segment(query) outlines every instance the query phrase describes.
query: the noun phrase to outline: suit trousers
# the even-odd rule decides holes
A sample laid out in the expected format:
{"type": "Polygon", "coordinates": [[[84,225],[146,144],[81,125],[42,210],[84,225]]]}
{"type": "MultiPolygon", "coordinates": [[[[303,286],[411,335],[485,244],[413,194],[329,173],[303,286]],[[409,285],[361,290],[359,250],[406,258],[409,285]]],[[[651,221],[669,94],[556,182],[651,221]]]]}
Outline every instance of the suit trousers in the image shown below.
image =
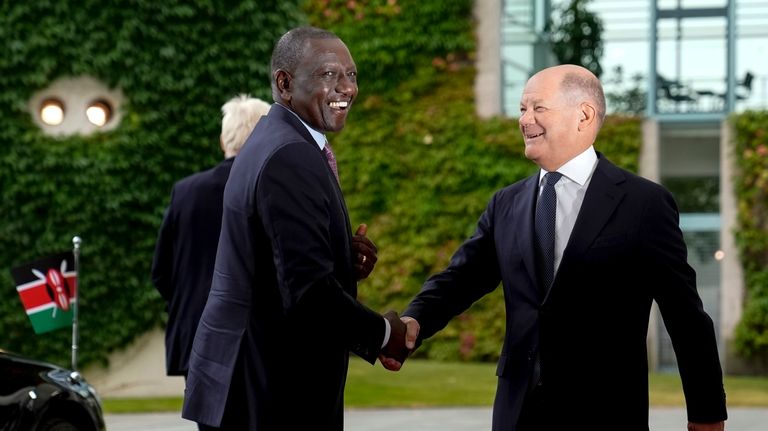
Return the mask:
{"type": "Polygon", "coordinates": [[[552,418],[557,416],[558,412],[547,411],[545,400],[545,385],[535,385],[531,391],[525,396],[516,428],[516,431],[534,431],[547,430],[552,418]]]}

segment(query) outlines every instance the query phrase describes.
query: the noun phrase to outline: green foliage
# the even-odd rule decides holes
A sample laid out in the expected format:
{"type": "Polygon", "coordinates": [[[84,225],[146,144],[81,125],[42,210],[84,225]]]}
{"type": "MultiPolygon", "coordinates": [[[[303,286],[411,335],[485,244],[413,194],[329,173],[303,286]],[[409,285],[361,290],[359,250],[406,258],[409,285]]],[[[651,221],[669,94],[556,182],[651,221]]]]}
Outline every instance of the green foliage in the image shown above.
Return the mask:
{"type": "Polygon", "coordinates": [[[594,73],[597,77],[601,77],[602,71],[600,61],[603,51],[603,45],[601,37],[603,28],[602,21],[597,15],[586,8],[590,0],[572,0],[568,3],[564,3],[554,10],[549,24],[550,34],[550,42],[554,53],[560,64],[574,64],[582,66],[594,73]]]}
{"type": "MultiPolygon", "coordinates": [[[[343,173],[342,181],[353,220],[369,223],[369,234],[380,248],[380,257],[373,278],[361,286],[361,296],[376,309],[403,308],[429,275],[445,267],[452,252],[473,230],[474,224],[495,190],[531,173],[533,165],[522,157],[522,144],[516,121],[499,119],[486,123],[475,118],[472,91],[473,70],[468,69],[435,76],[432,82],[437,85],[413,100],[401,100],[399,91],[368,98],[349,121],[347,128],[336,140],[343,173]]],[[[431,357],[456,358],[458,343],[463,343],[466,359],[491,358],[499,351],[499,344],[493,341],[484,352],[476,352],[476,340],[491,337],[497,341],[503,333],[503,308],[500,294],[496,301],[488,300],[477,304],[475,312],[465,315],[422,350],[431,357]],[[449,339],[449,345],[440,344],[449,339]]]]}
{"type": "Polygon", "coordinates": [[[715,213],[719,212],[720,202],[719,177],[715,176],[699,177],[688,176],[686,177],[676,177],[664,178],[662,181],[663,185],[670,191],[677,201],[679,211],[682,213],[715,213]]]}
{"type": "Polygon", "coordinates": [[[358,67],[361,95],[374,94],[391,89],[403,82],[412,79],[423,67],[432,63],[441,68],[451,67],[457,60],[465,58],[475,48],[472,32],[472,0],[454,0],[448,1],[426,0],[305,0],[304,5],[312,24],[334,31],[348,46],[358,67]]]}
{"type": "MultiPolygon", "coordinates": [[[[365,0],[361,1],[318,0],[304,2],[312,24],[331,29],[345,41],[353,55],[359,71],[360,97],[342,134],[333,138],[342,174],[342,184],[353,221],[369,223],[369,233],[380,249],[379,263],[370,280],[361,284],[360,295],[374,309],[403,308],[428,276],[446,265],[451,253],[472,230],[474,224],[494,190],[527,174],[533,165],[523,159],[519,150],[522,146],[515,121],[497,119],[483,124],[475,118],[472,91],[473,71],[466,66],[474,48],[471,13],[473,1],[365,0]]],[[[501,292],[478,303],[471,314],[464,316],[425,347],[422,351],[433,357],[455,358],[459,355],[458,340],[462,339],[463,359],[493,358],[499,349],[499,338],[503,331],[501,292]]]]}
{"type": "MultiPolygon", "coordinates": [[[[172,183],[185,175],[214,165],[221,157],[217,147],[221,104],[238,91],[269,99],[268,60],[273,42],[286,30],[301,22],[295,2],[166,2],[132,1],[114,7],[90,0],[83,2],[16,2],[0,6],[0,89],[0,140],[5,150],[0,156],[0,260],[7,268],[71,246],[72,235],[83,237],[81,295],[81,364],[102,359],[163,319],[163,304],[149,282],[149,271],[157,230],[172,183]],[[121,89],[128,99],[123,122],[116,130],[87,137],[48,138],[32,122],[25,104],[32,94],[60,76],[89,74],[121,89]]],[[[444,268],[451,254],[470,233],[494,191],[535,172],[535,166],[523,157],[523,146],[516,119],[478,119],[474,113],[473,86],[471,1],[371,1],[303,0],[310,22],[337,32],[349,46],[360,72],[360,94],[343,133],[330,137],[337,152],[342,182],[353,223],[369,223],[369,235],[380,248],[379,264],[369,280],[360,284],[360,297],[374,309],[403,308],[428,276],[444,268]]],[[[499,289],[476,304],[421,349],[419,355],[441,359],[496,360],[504,331],[503,298],[499,289]]],[[[2,347],[65,364],[70,350],[68,330],[34,337],[7,271],[0,273],[0,283],[8,287],[0,292],[0,330],[5,336],[2,347]]],[[[639,120],[630,117],[608,118],[596,147],[619,165],[636,171],[640,139],[639,120]]]]}
{"type": "Polygon", "coordinates": [[[633,172],[638,172],[639,168],[639,157],[642,141],[641,119],[638,117],[616,115],[607,117],[599,133],[595,146],[596,150],[601,152],[613,163],[623,168],[633,172]]]}
{"type": "MultiPolygon", "coordinates": [[[[523,144],[516,119],[502,118],[479,120],[474,112],[473,70],[465,59],[472,58],[471,1],[361,1],[319,0],[307,2],[310,22],[330,28],[346,41],[358,66],[360,94],[343,132],[331,138],[338,157],[343,188],[353,223],[369,223],[369,235],[379,247],[379,260],[371,277],[360,285],[359,296],[375,310],[403,309],[428,277],[444,268],[457,247],[474,231],[475,224],[494,191],[536,172],[536,166],[523,157],[523,144]]],[[[419,349],[417,355],[444,360],[496,360],[505,330],[503,295],[500,289],[482,299],[419,349]]],[[[636,171],[640,141],[640,128],[638,119],[610,118],[601,134],[599,148],[620,165],[636,171]]]]}
{"type": "Polygon", "coordinates": [[[768,358],[768,133],[768,112],[747,112],[730,119],[735,132],[734,147],[734,159],[740,172],[736,179],[736,192],[738,203],[738,226],[736,232],[736,240],[744,271],[746,293],[745,306],[742,317],[735,331],[735,344],[738,351],[747,358],[768,358]]]}
{"type": "Polygon", "coordinates": [[[129,1],[114,3],[91,1],[1,2],[0,11],[0,139],[0,264],[7,269],[0,272],[0,331],[3,335],[2,347],[60,363],[68,363],[71,334],[66,329],[35,337],[20,302],[7,268],[51,253],[70,249],[73,235],[83,237],[81,267],[80,364],[106,359],[107,352],[119,348],[163,319],[163,303],[149,282],[149,270],[157,231],[172,183],[182,177],[215,164],[221,157],[218,147],[222,103],[241,91],[270,101],[269,62],[272,46],[281,33],[302,21],[296,2],[222,1],[129,1]],[[116,130],[84,137],[51,138],[43,134],[33,123],[26,105],[32,94],[59,77],[90,75],[113,87],[119,87],[127,99],[122,122],[116,130]]]}

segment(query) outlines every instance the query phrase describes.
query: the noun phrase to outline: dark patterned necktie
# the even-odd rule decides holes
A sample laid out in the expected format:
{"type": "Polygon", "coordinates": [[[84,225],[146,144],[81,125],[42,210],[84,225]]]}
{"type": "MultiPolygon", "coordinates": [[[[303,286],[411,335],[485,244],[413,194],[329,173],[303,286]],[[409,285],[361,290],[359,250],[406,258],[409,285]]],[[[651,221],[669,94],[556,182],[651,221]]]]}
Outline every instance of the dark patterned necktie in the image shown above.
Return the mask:
{"type": "Polygon", "coordinates": [[[554,186],[561,178],[562,174],[555,172],[549,172],[544,177],[545,184],[536,209],[535,220],[535,231],[541,259],[539,267],[541,285],[544,292],[548,291],[554,279],[556,209],[557,202],[556,193],[554,186]]]}
{"type": "MultiPolygon", "coordinates": [[[[554,186],[563,175],[555,171],[544,175],[545,183],[537,204],[535,216],[535,232],[539,256],[538,266],[541,291],[543,297],[549,289],[553,281],[554,273],[556,210],[557,200],[554,186]]],[[[537,349],[535,356],[533,370],[531,375],[530,389],[542,384],[541,352],[537,349]]]]}
{"type": "Polygon", "coordinates": [[[337,163],[335,157],[331,148],[330,144],[326,141],[323,151],[326,157],[328,164],[336,178],[339,183],[339,177],[337,167],[337,163]]]}

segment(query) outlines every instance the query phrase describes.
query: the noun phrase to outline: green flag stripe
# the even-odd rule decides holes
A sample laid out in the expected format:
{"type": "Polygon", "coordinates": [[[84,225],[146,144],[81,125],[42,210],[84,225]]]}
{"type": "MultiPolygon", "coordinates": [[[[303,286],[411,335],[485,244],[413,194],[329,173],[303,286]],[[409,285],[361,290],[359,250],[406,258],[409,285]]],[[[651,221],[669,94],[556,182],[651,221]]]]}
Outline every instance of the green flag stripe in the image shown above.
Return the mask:
{"type": "Polygon", "coordinates": [[[71,309],[65,312],[60,309],[56,310],[55,318],[53,315],[53,308],[49,308],[35,313],[28,314],[33,327],[34,332],[37,334],[43,333],[64,327],[71,327],[73,316],[73,310],[71,309]]]}

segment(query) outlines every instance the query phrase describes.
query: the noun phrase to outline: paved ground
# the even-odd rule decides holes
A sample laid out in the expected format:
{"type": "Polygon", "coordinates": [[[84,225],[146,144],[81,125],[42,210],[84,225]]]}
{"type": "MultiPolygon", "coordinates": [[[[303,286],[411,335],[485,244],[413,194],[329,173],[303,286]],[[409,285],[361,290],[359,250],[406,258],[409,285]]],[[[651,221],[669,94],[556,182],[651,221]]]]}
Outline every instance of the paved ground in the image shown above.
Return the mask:
{"type": "MultiPolygon", "coordinates": [[[[394,429],[402,431],[481,431],[490,430],[491,413],[489,408],[459,408],[455,409],[421,409],[347,410],[345,417],[345,431],[390,431],[394,429]]],[[[197,429],[194,424],[180,418],[178,413],[162,413],[160,414],[126,414],[106,416],[107,431],[193,431],[197,429]]],[[[726,424],[727,431],[765,431],[768,427],[768,409],[732,408],[729,412],[730,418],[726,424]]],[[[683,409],[672,409],[653,408],[650,417],[650,430],[655,431],[685,431],[686,427],[685,413],[683,409]]]]}

